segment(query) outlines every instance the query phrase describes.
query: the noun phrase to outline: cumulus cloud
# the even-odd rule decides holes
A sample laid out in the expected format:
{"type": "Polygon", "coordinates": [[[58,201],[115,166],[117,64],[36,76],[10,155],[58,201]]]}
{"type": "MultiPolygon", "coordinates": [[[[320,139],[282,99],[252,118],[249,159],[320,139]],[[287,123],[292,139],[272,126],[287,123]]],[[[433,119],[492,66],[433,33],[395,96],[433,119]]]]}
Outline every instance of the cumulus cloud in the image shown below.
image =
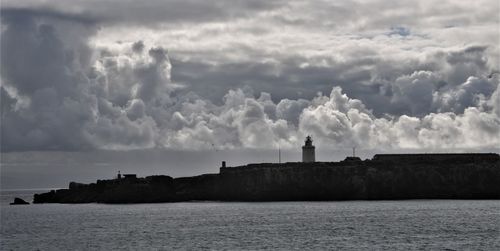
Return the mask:
{"type": "MultiPolygon", "coordinates": [[[[148,28],[129,27],[130,33],[122,31],[128,22],[117,10],[111,10],[112,1],[100,1],[101,9],[79,1],[75,10],[63,10],[61,3],[48,4],[30,1],[21,3],[9,2],[2,8],[1,65],[1,151],[114,149],[119,150],[157,148],[192,149],[275,148],[296,148],[306,135],[313,135],[316,145],[326,148],[362,147],[371,149],[430,148],[476,148],[497,147],[500,143],[499,74],[490,74],[498,70],[495,57],[499,47],[488,37],[479,37],[472,43],[465,38],[440,40],[436,26],[445,30],[476,25],[486,29],[498,24],[488,19],[474,18],[441,12],[445,7],[454,6],[456,12],[465,13],[463,6],[445,3],[434,12],[422,4],[425,18],[417,20],[413,13],[409,16],[383,12],[380,16],[361,18],[370,8],[356,3],[323,4],[294,1],[288,4],[280,2],[237,2],[227,9],[183,1],[169,3],[179,11],[171,15],[153,13],[150,20],[140,19],[150,8],[162,10],[163,2],[153,2],[126,19],[148,28]],[[356,6],[360,7],[358,12],[345,11],[356,6]],[[332,13],[338,13],[330,20],[324,17],[332,13]],[[282,24],[287,32],[279,32],[282,24]]],[[[407,10],[408,4],[400,4],[393,8],[407,10]]],[[[483,15],[491,10],[481,9],[483,15]]]]}

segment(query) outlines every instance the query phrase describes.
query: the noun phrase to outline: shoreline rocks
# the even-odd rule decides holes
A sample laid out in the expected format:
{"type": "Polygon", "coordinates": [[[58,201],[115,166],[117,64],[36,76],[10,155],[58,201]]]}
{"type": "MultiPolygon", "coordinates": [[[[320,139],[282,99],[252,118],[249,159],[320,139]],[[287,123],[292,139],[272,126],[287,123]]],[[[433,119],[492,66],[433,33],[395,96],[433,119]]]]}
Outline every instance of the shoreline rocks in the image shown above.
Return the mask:
{"type": "Polygon", "coordinates": [[[12,205],[27,205],[31,203],[27,202],[24,200],[20,198],[16,197],[12,203],[9,204],[12,205]]]}
{"type": "Polygon", "coordinates": [[[237,167],[221,167],[220,174],[208,174],[191,177],[174,178],[167,176],[152,176],[141,178],[102,180],[89,184],[81,184],[71,183],[70,189],[62,189],[34,195],[34,203],[143,203],[196,201],[325,201],[348,200],[391,200],[414,199],[500,199],[500,158],[490,160],[452,161],[448,160],[442,161],[387,161],[363,160],[334,162],[288,163],[278,164],[274,163],[253,164],[237,167]]]}

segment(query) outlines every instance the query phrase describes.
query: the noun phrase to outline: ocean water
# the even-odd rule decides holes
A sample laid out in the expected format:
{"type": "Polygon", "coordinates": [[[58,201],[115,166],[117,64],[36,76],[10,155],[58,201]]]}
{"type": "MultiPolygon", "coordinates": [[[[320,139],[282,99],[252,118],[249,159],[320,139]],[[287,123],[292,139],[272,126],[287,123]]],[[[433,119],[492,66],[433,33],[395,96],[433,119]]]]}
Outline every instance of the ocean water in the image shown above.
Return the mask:
{"type": "Polygon", "coordinates": [[[313,202],[231,203],[219,202],[200,202],[120,205],[88,204],[69,205],[65,204],[51,204],[16,206],[7,205],[14,194],[30,200],[32,193],[24,191],[3,191],[1,205],[1,250],[170,250],[174,249],[189,250],[260,250],[264,249],[281,250],[317,250],[332,249],[355,250],[427,250],[431,249],[464,250],[500,250],[500,201],[440,200],[383,201],[313,202]]]}

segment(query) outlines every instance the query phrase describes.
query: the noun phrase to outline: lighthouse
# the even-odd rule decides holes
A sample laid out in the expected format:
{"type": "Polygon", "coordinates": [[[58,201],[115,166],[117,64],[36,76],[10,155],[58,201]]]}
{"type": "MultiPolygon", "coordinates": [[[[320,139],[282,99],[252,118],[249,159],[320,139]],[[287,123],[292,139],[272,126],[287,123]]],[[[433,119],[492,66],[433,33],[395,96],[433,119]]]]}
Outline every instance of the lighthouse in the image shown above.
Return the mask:
{"type": "Polygon", "coordinates": [[[315,146],[312,145],[312,140],[311,136],[307,136],[305,141],[305,145],[302,148],[302,162],[308,163],[309,162],[315,162],[315,146]]]}

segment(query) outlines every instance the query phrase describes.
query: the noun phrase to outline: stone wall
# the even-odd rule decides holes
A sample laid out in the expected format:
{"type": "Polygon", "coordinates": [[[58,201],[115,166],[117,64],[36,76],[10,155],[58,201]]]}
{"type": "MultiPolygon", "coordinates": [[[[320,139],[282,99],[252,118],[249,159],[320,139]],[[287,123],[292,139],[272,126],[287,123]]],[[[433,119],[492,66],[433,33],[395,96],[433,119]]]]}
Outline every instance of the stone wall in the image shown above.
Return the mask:
{"type": "Polygon", "coordinates": [[[376,154],[372,160],[377,161],[407,162],[431,162],[435,161],[440,162],[444,161],[457,162],[473,163],[478,162],[485,162],[500,161],[500,155],[493,153],[443,153],[441,154],[376,154]]]}

